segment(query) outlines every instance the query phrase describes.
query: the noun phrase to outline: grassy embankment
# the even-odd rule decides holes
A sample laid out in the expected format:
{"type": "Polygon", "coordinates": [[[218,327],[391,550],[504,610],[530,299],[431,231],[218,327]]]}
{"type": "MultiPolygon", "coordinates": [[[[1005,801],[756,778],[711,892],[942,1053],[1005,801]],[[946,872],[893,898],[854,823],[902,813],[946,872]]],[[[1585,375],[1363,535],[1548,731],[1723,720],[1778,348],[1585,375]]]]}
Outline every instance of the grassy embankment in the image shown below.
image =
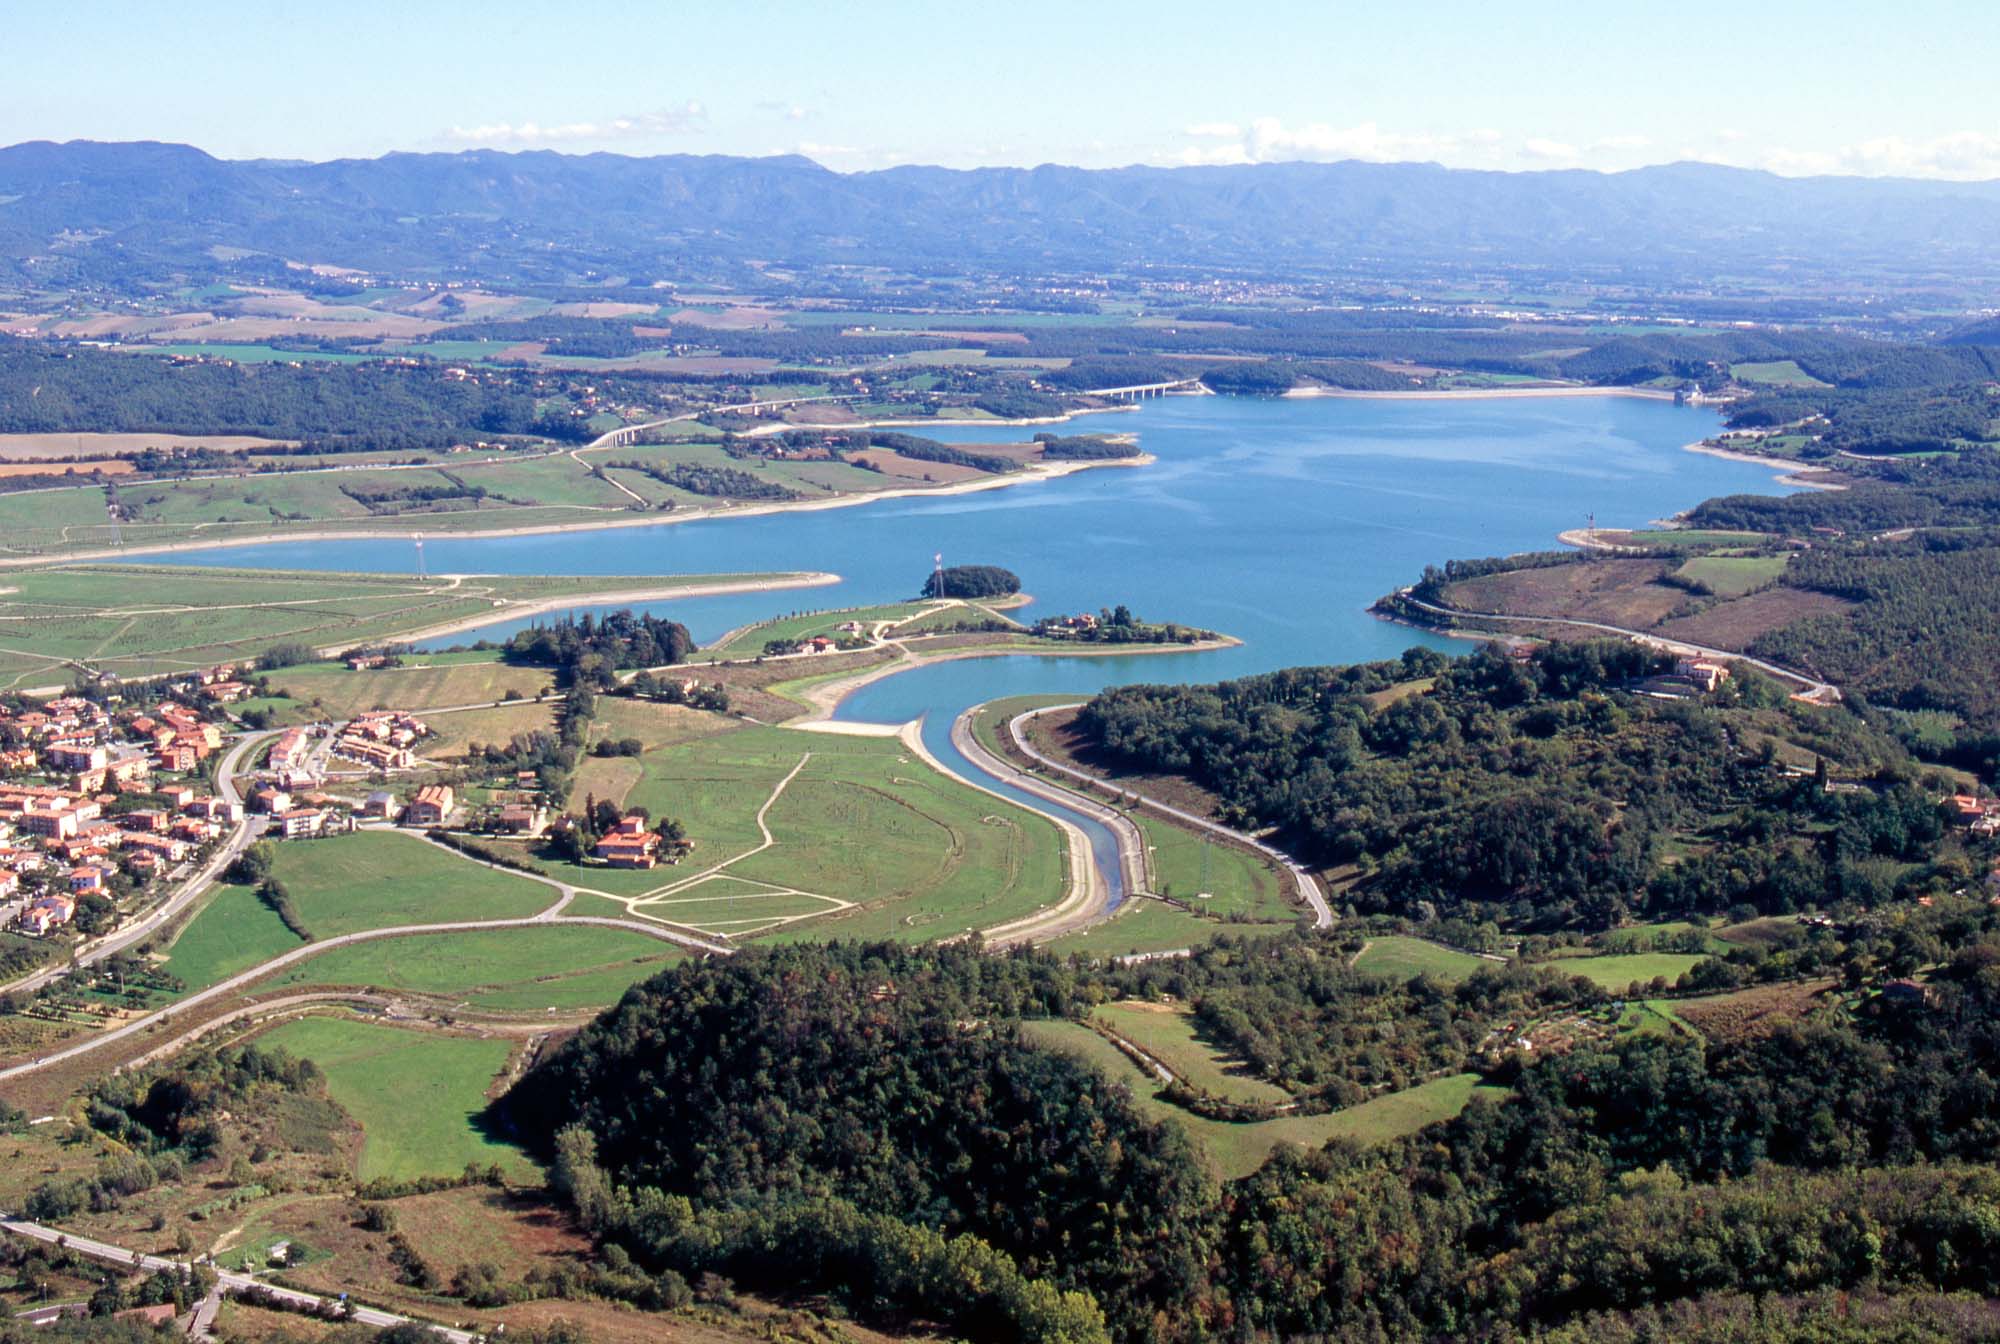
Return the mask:
{"type": "Polygon", "coordinates": [[[0,583],[0,681],[16,685],[66,679],[70,663],[82,662],[130,677],[251,659],[277,644],[332,648],[393,639],[463,621],[496,622],[569,600],[587,604],[596,595],[643,592],[665,594],[720,585],[781,584],[806,577],[786,574],[750,575],[420,578],[410,576],[96,564],[6,573],[0,583]]]}
{"type": "Polygon", "coordinates": [[[534,1179],[539,1173],[519,1149],[490,1139],[478,1124],[488,1091],[515,1049],[512,1042],[420,1032],[332,1017],[311,1017],[279,1025],[262,1036],[261,1043],[313,1061],[325,1072],[330,1096],[359,1123],[365,1136],[356,1171],[361,1180],[455,1175],[469,1163],[498,1164],[517,1179],[534,1179]]]}
{"type": "MultiPolygon", "coordinates": [[[[1248,937],[1273,936],[1296,926],[1297,914],[1285,903],[1278,873],[1264,857],[1182,826],[1144,808],[1126,810],[1147,839],[1156,890],[1194,906],[1192,911],[1155,901],[1127,900],[1110,921],[1051,942],[1052,950],[1100,955],[1123,955],[1194,947],[1221,933],[1248,937]]],[[[1012,696],[983,704],[974,714],[972,733],[988,750],[1026,766],[1003,740],[1007,721],[1026,710],[1073,702],[1074,695],[1012,696]]],[[[1059,776],[1049,781],[1071,787],[1075,781],[1059,776]]],[[[1038,747],[1046,752],[1051,744],[1038,739],[1038,747]]]]}
{"type": "MultiPolygon", "coordinates": [[[[526,918],[553,903],[557,893],[540,883],[468,862],[412,836],[388,832],[361,832],[350,835],[276,845],[272,875],[283,884],[299,920],[318,939],[373,929],[444,922],[526,918]]],[[[300,941],[248,887],[222,886],[170,947],[166,969],[196,990],[251,968],[299,946],[300,941]]]]}
{"type": "Polygon", "coordinates": [[[1501,1097],[1505,1090],[1481,1085],[1477,1075],[1467,1073],[1441,1078],[1340,1111],[1316,1115],[1290,1115],[1255,1122],[1235,1123],[1211,1120],[1183,1110],[1158,1096],[1161,1084],[1100,1035],[1079,1023],[1064,1021],[1033,1021],[1022,1024],[1026,1035],[1044,1045],[1069,1052],[1130,1087],[1139,1106],[1154,1119],[1179,1124],[1200,1145],[1218,1177],[1232,1179],[1252,1173],[1282,1142],[1317,1148],[1337,1137],[1349,1137],[1365,1143],[1388,1141],[1457,1115],[1475,1096],[1501,1097]]]}
{"type": "Polygon", "coordinates": [[[681,821],[695,849],[683,862],[639,872],[535,859],[524,845],[514,847],[550,874],[608,895],[579,897],[571,912],[653,919],[722,936],[937,938],[1007,921],[1059,898],[1062,883],[1059,835],[1048,820],[980,793],[933,769],[898,739],[797,732],[667,704],[607,698],[601,702],[592,738],[636,738],[644,748],[638,756],[588,757],[577,773],[569,806],[579,811],[589,796],[681,821]],[[771,835],[768,847],[756,818],[762,809],[771,835]]]}
{"type": "MultiPolygon", "coordinates": [[[[977,469],[920,461],[878,448],[866,454],[880,471],[833,461],[765,461],[731,458],[712,440],[716,431],[688,422],[670,427],[675,442],[573,450],[553,445],[468,460],[450,457],[420,468],[385,462],[371,468],[368,454],[309,459],[242,454],[241,473],[125,483],[117,499],[126,516],[115,524],[107,517],[105,487],[85,483],[0,495],[0,553],[51,558],[109,547],[227,541],[330,530],[403,536],[416,529],[431,533],[474,533],[499,529],[569,527],[658,518],[675,512],[828,500],[889,490],[939,488],[992,476],[977,469]],[[699,493],[664,483],[644,469],[613,468],[614,461],[668,472],[675,468],[719,468],[750,475],[785,494],[775,499],[742,499],[699,493]]],[[[995,429],[1003,443],[979,448],[1026,464],[1040,460],[1039,450],[1016,431],[995,429]]]]}

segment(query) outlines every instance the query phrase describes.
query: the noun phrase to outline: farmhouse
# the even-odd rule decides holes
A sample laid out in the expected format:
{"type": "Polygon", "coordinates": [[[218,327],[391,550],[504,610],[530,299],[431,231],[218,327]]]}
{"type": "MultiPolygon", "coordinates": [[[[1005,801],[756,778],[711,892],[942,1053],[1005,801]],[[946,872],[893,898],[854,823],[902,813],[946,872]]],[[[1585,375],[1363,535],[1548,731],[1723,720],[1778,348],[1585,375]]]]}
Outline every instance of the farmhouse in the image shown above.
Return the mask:
{"type": "Polygon", "coordinates": [[[500,809],[495,818],[495,823],[501,831],[512,834],[531,834],[540,828],[542,820],[541,809],[527,804],[510,804],[500,809]]]}
{"type": "Polygon", "coordinates": [[[432,826],[441,825],[452,812],[455,804],[455,793],[449,785],[432,785],[420,788],[408,807],[407,820],[411,825],[432,826]]]}
{"type": "Polygon", "coordinates": [[[611,867],[627,869],[650,869],[656,866],[661,839],[657,833],[647,830],[641,817],[634,816],[621,819],[613,829],[599,840],[594,852],[611,867]]]}
{"type": "Polygon", "coordinates": [[[1694,683],[1703,693],[1713,693],[1727,680],[1730,674],[1726,666],[1715,661],[1693,658],[1683,658],[1676,661],[1675,675],[1694,683]]]}

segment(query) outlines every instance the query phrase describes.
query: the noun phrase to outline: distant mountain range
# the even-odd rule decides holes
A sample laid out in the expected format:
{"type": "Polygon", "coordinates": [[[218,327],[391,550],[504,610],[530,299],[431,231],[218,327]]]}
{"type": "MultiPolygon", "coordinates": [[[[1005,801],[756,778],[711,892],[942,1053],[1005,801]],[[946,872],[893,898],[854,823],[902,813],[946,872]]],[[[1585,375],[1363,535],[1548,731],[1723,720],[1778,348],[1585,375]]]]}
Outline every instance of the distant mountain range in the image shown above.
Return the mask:
{"type": "Polygon", "coordinates": [[[950,170],[920,166],[842,175],[801,157],[616,156],[478,151],[315,163],[220,160],[192,147],[160,143],[32,142],[0,150],[0,269],[47,281],[127,282],[210,269],[243,253],[409,275],[487,279],[716,278],[755,265],[883,264],[903,269],[986,267],[1017,272],[1142,265],[1250,273],[1307,271],[1384,278],[1511,267],[1672,283],[1723,283],[1740,276],[1880,277],[1958,287],[2000,276],[2000,184],[1844,178],[1792,178],[1710,165],[1678,164],[1611,174],[1577,171],[1503,173],[1363,162],[1179,168],[950,170]]]}

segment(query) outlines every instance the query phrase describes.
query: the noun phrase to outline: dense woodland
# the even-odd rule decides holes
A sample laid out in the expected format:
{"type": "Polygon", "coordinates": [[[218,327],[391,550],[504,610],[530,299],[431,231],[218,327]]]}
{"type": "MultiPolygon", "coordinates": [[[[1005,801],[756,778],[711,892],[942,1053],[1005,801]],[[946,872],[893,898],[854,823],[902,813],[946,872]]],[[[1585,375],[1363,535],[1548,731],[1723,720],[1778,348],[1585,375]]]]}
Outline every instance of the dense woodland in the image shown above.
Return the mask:
{"type": "Polygon", "coordinates": [[[315,452],[349,447],[432,448],[473,436],[537,435],[580,441],[590,435],[572,418],[537,416],[533,375],[520,374],[461,380],[446,379],[441,366],[373,362],[252,365],[142,357],[0,337],[0,432],[142,431],[195,434],[233,434],[311,440],[315,452]]]}
{"type": "Polygon", "coordinates": [[[1852,717],[1834,718],[1790,705],[1777,684],[1745,672],[1711,702],[1646,700],[1619,693],[1629,682],[1664,670],[1659,657],[1626,642],[1552,645],[1525,661],[1490,651],[1455,659],[1416,649],[1396,663],[1290,670],[1212,686],[1133,686],[1102,692],[1079,713],[1078,727],[1107,764],[1184,775],[1217,794],[1227,821],[1277,829],[1299,854],[1327,865],[1356,864],[1361,878],[1346,896],[1358,910],[1498,919],[1520,927],[1609,927],[1628,917],[1669,918],[1742,908],[1769,912],[1880,898],[1917,883],[1943,829],[1932,788],[1895,740],[1852,717]],[[1781,768],[1768,739],[1800,736],[1869,779],[1870,787],[1836,794],[1781,768]]]}
{"type": "Polygon", "coordinates": [[[1021,590],[1021,580],[1013,572],[998,566],[974,564],[947,566],[934,569],[926,578],[921,595],[926,598],[981,598],[1013,595],[1021,590]]]}
{"type": "Polygon", "coordinates": [[[1324,943],[1223,944],[1186,963],[1095,969],[1041,955],[840,944],[773,949],[668,970],[549,1058],[506,1097],[500,1114],[557,1161],[558,1182],[607,1251],[657,1274],[725,1271],[751,1286],[832,1290],[871,1319],[939,1318],[975,1340],[1795,1338],[1787,1323],[1825,1320],[1824,1339],[1928,1339],[1913,1323],[1959,1319],[1949,1294],[1998,1295],[1991,1226],[2000,1180],[1984,1165],[2000,1132],[2000,918],[1981,902],[1905,908],[1894,925],[1821,936],[1835,965],[1868,975],[1893,944],[1935,967],[1924,1002],[1868,994],[1769,1033],[1701,1044],[1682,1035],[1615,1038],[1500,1071],[1512,1093],[1403,1143],[1279,1152],[1252,1176],[1221,1186],[1202,1176],[1174,1125],[1146,1120],[1112,1083],[1016,1034],[1014,1019],[1077,1014],[1105,998],[1170,993],[1194,1002],[1205,1033],[1239,1012],[1284,1035],[1314,1036],[1300,1011],[1382,993],[1372,1012],[1409,1014],[1395,996],[1441,991],[1343,980],[1324,943]],[[1828,1315],[1818,1293],[1854,1293],[1852,1318],[1828,1315]],[[1648,1336],[1647,1320],[1690,1325],[1648,1336]]]}
{"type": "Polygon", "coordinates": [[[660,667],[684,661],[696,646],[690,634],[681,623],[622,608],[599,617],[587,611],[579,618],[565,618],[548,625],[536,625],[512,635],[502,650],[508,661],[556,668],[561,684],[603,690],[616,683],[613,673],[626,669],[660,667]]]}

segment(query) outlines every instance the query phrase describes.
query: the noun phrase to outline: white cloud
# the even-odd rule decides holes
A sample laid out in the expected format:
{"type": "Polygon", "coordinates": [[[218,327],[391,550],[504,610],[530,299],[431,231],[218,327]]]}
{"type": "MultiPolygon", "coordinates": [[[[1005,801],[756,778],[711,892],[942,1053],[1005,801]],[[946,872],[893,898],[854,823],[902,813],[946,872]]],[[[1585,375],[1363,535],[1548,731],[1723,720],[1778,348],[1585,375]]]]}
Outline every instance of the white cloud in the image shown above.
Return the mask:
{"type": "Polygon", "coordinates": [[[1533,137],[1523,141],[1522,152],[1526,158],[1541,161],[1573,162],[1580,156],[1576,146],[1568,143],[1547,138],[1533,137]]]}
{"type": "Polygon", "coordinates": [[[2000,136],[1974,131],[1964,131],[1926,139],[1913,139],[1895,135],[1874,137],[1828,149],[1797,149],[1780,145],[1758,149],[1746,146],[1723,152],[1685,150],[1682,157],[1732,166],[1760,168],[1782,176],[1836,175],[1870,177],[1900,177],[1967,181],[2000,179],[2000,136]]]}
{"type": "Polygon", "coordinates": [[[451,127],[443,138],[459,143],[485,146],[564,144],[568,143],[619,141],[685,133],[701,128],[706,122],[706,109],[697,100],[690,100],[678,107],[596,121],[542,124],[533,121],[451,127]]]}
{"type": "Polygon", "coordinates": [[[1245,146],[1239,142],[1208,146],[1188,146],[1179,151],[1178,160],[1183,166],[1238,165],[1253,162],[1245,146]]]}
{"type": "Polygon", "coordinates": [[[1321,122],[1289,128],[1277,118],[1265,117],[1252,121],[1243,152],[1254,162],[1294,159],[1329,161],[1348,159],[1393,161],[1435,157],[1456,150],[1464,144],[1464,137],[1386,132],[1373,120],[1340,129],[1321,122]]]}
{"type": "Polygon", "coordinates": [[[817,159],[826,158],[850,158],[862,156],[868,152],[857,147],[808,141],[799,141],[795,147],[794,152],[801,155],[817,159]]]}
{"type": "Polygon", "coordinates": [[[1193,123],[1184,128],[1184,134],[1191,137],[1209,139],[1207,138],[1238,139],[1242,134],[1242,129],[1237,123],[1222,121],[1193,123]]]}
{"type": "Polygon", "coordinates": [[[1588,154],[1626,152],[1649,148],[1653,142],[1647,137],[1638,135],[1620,135],[1600,138],[1589,143],[1584,152],[1588,154]]]}

